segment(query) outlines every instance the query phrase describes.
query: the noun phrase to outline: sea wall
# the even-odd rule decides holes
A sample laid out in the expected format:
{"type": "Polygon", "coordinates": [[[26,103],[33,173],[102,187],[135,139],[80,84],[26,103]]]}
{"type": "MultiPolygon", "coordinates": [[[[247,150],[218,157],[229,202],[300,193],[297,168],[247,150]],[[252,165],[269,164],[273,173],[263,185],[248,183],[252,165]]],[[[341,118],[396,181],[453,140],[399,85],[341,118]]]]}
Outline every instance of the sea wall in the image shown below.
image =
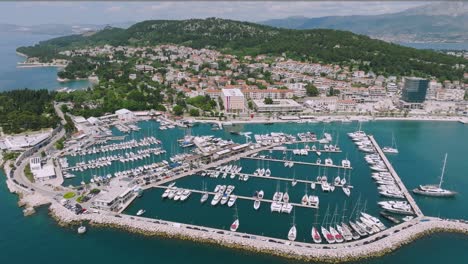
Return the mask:
{"type": "Polygon", "coordinates": [[[355,261],[360,259],[381,256],[390,252],[423,236],[436,232],[455,232],[468,234],[468,223],[425,217],[423,222],[421,218],[391,228],[369,238],[347,243],[327,245],[323,244],[314,244],[298,242],[290,242],[285,240],[251,235],[204,227],[200,227],[148,218],[126,215],[117,216],[105,212],[79,215],[73,213],[54,201],[50,207],[50,213],[61,226],[87,221],[93,226],[117,228],[131,232],[149,236],[158,236],[195,241],[232,248],[244,249],[255,252],[270,254],[287,258],[310,261],[335,262],[355,261]]]}

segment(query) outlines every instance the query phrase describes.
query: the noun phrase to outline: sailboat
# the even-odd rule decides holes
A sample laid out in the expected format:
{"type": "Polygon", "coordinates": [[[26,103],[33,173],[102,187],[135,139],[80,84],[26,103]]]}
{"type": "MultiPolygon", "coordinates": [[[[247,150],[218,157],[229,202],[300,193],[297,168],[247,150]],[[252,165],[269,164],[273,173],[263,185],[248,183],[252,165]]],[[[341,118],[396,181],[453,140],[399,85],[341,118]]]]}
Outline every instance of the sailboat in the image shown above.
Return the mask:
{"type": "Polygon", "coordinates": [[[329,206],[327,206],[327,210],[326,211],[325,216],[322,222],[321,231],[323,236],[329,244],[335,243],[336,241],[334,236],[329,232],[325,226],[324,226],[327,220],[328,220],[329,206]]]}
{"type": "Polygon", "coordinates": [[[393,132],[392,134],[392,146],[390,147],[383,147],[382,150],[384,153],[394,154],[398,154],[399,152],[397,148],[393,132]]]}
{"type": "Polygon", "coordinates": [[[232,223],[230,227],[230,231],[235,232],[236,232],[239,226],[239,221],[237,209],[237,205],[236,204],[234,218],[235,219],[233,223],[232,223]]]}
{"type": "Polygon", "coordinates": [[[456,192],[444,189],[441,188],[442,185],[445,172],[446,163],[447,159],[447,152],[445,155],[444,162],[441,175],[439,184],[437,185],[421,185],[417,188],[413,189],[413,193],[421,195],[436,197],[451,197],[456,195],[456,192]]]}
{"type": "Polygon", "coordinates": [[[307,205],[309,201],[307,191],[307,183],[305,183],[305,195],[302,197],[301,202],[302,205],[307,205]]]}
{"type": "Polygon", "coordinates": [[[320,234],[315,226],[317,225],[318,213],[318,209],[315,214],[315,221],[311,231],[311,235],[314,242],[315,243],[320,243],[322,242],[322,238],[321,238],[320,234]]]}
{"type": "Polygon", "coordinates": [[[291,183],[292,187],[296,186],[297,182],[297,180],[295,178],[295,170],[294,168],[293,175],[293,179],[291,183]]]}
{"type": "Polygon", "coordinates": [[[333,226],[334,223],[337,215],[337,207],[335,207],[335,211],[334,211],[330,225],[330,233],[334,236],[337,243],[340,243],[344,241],[343,236],[338,232],[336,230],[333,226]]]}
{"type": "Polygon", "coordinates": [[[291,242],[292,241],[296,240],[297,232],[297,231],[295,223],[295,212],[294,210],[293,218],[293,222],[292,226],[289,231],[288,234],[288,238],[291,242]]]}

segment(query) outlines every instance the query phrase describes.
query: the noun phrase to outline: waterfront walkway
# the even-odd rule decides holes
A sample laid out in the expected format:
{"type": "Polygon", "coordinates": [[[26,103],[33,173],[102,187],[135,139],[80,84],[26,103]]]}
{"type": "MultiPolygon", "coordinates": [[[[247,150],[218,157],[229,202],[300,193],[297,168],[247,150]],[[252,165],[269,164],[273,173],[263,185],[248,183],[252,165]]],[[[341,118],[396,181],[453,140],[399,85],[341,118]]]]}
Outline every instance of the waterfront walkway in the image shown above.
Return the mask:
{"type": "Polygon", "coordinates": [[[352,167],[345,167],[337,165],[328,165],[320,163],[315,163],[299,161],[286,160],[274,159],[270,158],[252,157],[243,157],[241,158],[247,159],[260,160],[264,161],[283,162],[281,163],[288,162],[292,162],[295,164],[307,165],[314,166],[324,167],[333,168],[348,169],[352,169],[352,167]]]}
{"type": "Polygon", "coordinates": [[[418,217],[424,216],[422,212],[417,204],[409,192],[399,176],[385,155],[376,141],[373,136],[368,136],[374,147],[385,164],[389,171],[392,176],[404,195],[406,199],[411,206],[413,210],[418,217]]]}

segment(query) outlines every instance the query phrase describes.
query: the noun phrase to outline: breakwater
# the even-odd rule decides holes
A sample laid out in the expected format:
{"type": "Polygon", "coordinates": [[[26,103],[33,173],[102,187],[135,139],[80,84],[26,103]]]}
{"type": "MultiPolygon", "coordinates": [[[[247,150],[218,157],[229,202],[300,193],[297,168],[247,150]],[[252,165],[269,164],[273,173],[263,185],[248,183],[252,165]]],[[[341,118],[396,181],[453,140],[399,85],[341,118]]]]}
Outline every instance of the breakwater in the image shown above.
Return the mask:
{"type": "Polygon", "coordinates": [[[74,224],[87,220],[92,225],[120,228],[128,231],[151,236],[162,236],[196,241],[219,245],[231,248],[240,248],[255,252],[260,252],[288,258],[304,260],[333,262],[344,261],[351,261],[366,258],[380,256],[390,252],[422,236],[436,232],[455,232],[468,234],[468,222],[455,220],[449,220],[431,217],[419,217],[364,239],[352,242],[331,245],[296,242],[273,238],[212,228],[179,223],[156,219],[104,212],[80,215],[76,215],[54,201],[50,207],[51,214],[61,225],[74,224]]]}

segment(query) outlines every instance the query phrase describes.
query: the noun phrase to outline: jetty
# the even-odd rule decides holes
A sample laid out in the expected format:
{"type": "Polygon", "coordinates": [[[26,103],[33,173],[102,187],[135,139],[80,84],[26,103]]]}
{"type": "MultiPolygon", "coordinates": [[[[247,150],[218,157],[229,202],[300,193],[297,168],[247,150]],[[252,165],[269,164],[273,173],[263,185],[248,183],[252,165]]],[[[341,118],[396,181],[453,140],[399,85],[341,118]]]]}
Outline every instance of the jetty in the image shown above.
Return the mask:
{"type": "MultiPolygon", "coordinates": [[[[201,191],[201,190],[182,188],[181,186],[182,189],[191,191],[193,193],[197,193],[202,194],[207,193],[210,195],[215,195],[216,193],[217,192],[205,191],[201,191]]],[[[300,204],[302,203],[296,203],[290,202],[288,203],[294,206],[314,209],[318,209],[318,206],[306,205],[300,204]]],[[[241,199],[254,201],[259,198],[253,197],[237,195],[237,199],[241,199]]],[[[266,202],[271,203],[276,202],[270,199],[262,198],[264,199],[258,199],[262,202],[266,202]]],[[[155,188],[157,188],[166,189],[170,187],[166,186],[155,186],[155,188]]],[[[233,193],[232,193],[231,196],[235,194],[233,193]]]]}
{"type": "Polygon", "coordinates": [[[417,216],[420,217],[424,216],[422,212],[417,204],[409,192],[406,187],[397,173],[394,169],[392,165],[387,158],[373,136],[369,134],[369,138],[377,152],[380,157],[386,166],[388,170],[403,194],[417,216]]]}
{"type": "Polygon", "coordinates": [[[312,166],[325,167],[331,168],[350,169],[351,171],[352,167],[345,167],[338,165],[328,165],[320,163],[316,163],[299,161],[284,160],[278,159],[269,158],[265,157],[266,158],[256,157],[247,156],[245,157],[241,157],[244,159],[249,159],[267,161],[280,162],[284,163],[285,162],[292,162],[295,164],[308,165],[312,166]]]}
{"type": "MultiPolygon", "coordinates": [[[[320,181],[314,181],[298,179],[294,179],[286,177],[270,176],[262,176],[253,174],[243,173],[238,173],[235,175],[246,175],[250,177],[257,178],[273,180],[285,181],[290,182],[296,181],[298,183],[302,183],[309,184],[315,183],[316,185],[320,185],[323,183],[320,181]]],[[[344,187],[341,183],[340,184],[336,184],[333,186],[340,187],[344,187]]],[[[217,172],[219,171],[213,170],[206,170],[206,172],[217,172]]],[[[352,188],[354,186],[348,185],[345,187],[352,188]]]]}
{"type": "MultiPolygon", "coordinates": [[[[349,261],[362,259],[391,252],[408,243],[422,236],[435,232],[458,232],[468,234],[468,221],[443,219],[432,217],[418,217],[357,241],[332,244],[318,244],[295,241],[259,235],[237,232],[216,228],[173,222],[159,219],[115,213],[97,210],[96,213],[76,215],[53,200],[50,210],[53,216],[63,225],[87,221],[92,225],[103,226],[110,226],[149,236],[164,236],[185,239],[207,243],[219,246],[232,247],[244,249],[254,252],[261,252],[294,259],[326,262],[349,261]]],[[[310,232],[310,230],[298,230],[302,232],[310,232]]]]}

